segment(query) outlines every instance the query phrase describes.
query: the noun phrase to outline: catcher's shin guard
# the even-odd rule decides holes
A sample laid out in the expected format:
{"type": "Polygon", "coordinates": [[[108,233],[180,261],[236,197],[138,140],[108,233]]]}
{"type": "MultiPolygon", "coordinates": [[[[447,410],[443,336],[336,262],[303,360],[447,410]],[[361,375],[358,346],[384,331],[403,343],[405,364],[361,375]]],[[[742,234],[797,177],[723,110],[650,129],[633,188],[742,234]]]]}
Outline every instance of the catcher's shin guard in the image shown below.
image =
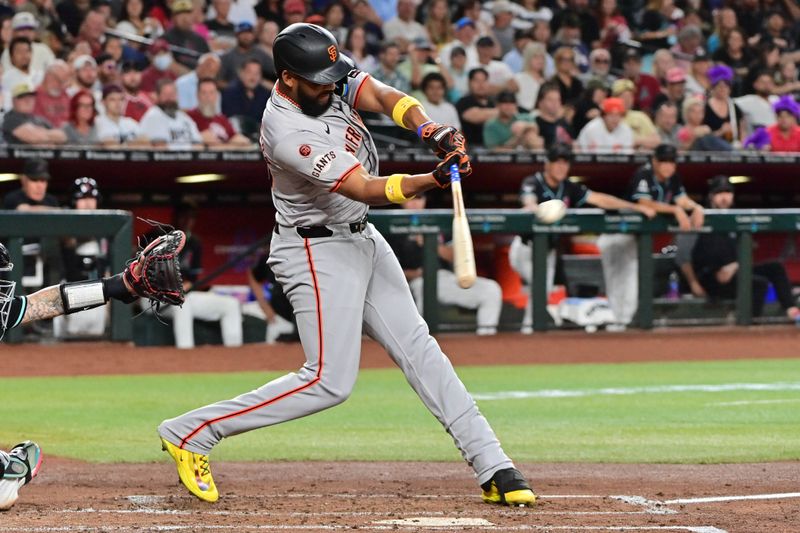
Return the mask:
{"type": "Polygon", "coordinates": [[[18,492],[20,488],[31,481],[39,472],[42,462],[42,455],[39,446],[31,441],[26,441],[15,446],[8,454],[4,454],[3,468],[0,472],[0,512],[10,509],[18,499],[18,492]]]}
{"type": "Polygon", "coordinates": [[[528,483],[520,472],[514,468],[508,468],[506,469],[498,470],[488,482],[484,483],[481,487],[483,491],[482,496],[483,501],[487,503],[503,504],[511,506],[532,506],[535,502],[536,497],[528,483]]]}

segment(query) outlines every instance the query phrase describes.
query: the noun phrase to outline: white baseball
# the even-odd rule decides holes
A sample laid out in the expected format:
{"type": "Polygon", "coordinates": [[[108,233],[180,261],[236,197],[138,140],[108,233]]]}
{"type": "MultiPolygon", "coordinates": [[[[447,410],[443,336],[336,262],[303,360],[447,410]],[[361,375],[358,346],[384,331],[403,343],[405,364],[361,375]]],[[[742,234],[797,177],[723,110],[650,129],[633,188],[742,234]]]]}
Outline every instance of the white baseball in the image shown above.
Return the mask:
{"type": "Polygon", "coordinates": [[[536,210],[536,216],[539,221],[545,224],[552,224],[562,219],[566,213],[567,206],[561,199],[553,199],[540,203],[536,210]]]}

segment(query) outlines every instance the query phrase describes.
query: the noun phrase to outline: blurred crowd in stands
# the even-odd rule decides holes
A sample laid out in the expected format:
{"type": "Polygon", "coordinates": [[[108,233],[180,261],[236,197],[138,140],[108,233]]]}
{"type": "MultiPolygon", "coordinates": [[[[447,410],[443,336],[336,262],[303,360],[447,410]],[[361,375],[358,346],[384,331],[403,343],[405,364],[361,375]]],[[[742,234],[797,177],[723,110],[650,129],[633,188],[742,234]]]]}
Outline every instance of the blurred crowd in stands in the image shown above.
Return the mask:
{"type": "Polygon", "coordinates": [[[743,148],[788,152],[800,152],[800,81],[798,77],[800,10],[797,0],[476,0],[209,0],[25,0],[0,3],[0,32],[4,142],[13,144],[167,148],[255,148],[263,108],[276,79],[271,44],[282,27],[302,20],[328,27],[357,66],[384,82],[419,97],[434,120],[461,126],[471,146],[505,150],[544,149],[561,140],[582,151],[627,151],[653,148],[664,141],[682,149],[722,151],[743,148]]]}

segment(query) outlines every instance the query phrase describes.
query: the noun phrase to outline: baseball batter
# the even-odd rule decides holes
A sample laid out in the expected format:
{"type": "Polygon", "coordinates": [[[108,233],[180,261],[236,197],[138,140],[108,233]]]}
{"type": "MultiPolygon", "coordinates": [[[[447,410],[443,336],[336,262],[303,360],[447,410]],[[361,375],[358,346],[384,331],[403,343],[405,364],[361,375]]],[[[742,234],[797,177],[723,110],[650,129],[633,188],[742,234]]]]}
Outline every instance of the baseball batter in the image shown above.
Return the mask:
{"type": "Polygon", "coordinates": [[[260,143],[272,178],[272,197],[278,213],[268,262],[293,306],[306,358],[303,368],[238,397],[203,407],[162,423],[158,430],[164,447],[176,462],[181,482],[198,498],[213,502],[219,497],[209,466],[208,453],[225,437],[305,416],[339,404],[349,397],[358,373],[362,332],[383,345],[432,414],[440,421],[476,474],[486,502],[528,506],[536,499],[528,484],[502,449],[496,437],[418,313],[398,260],[382,236],[365,220],[370,205],[401,203],[425,190],[449,185],[449,165],[458,164],[463,177],[471,172],[462,137],[454,128],[430,122],[419,102],[357,70],[340,52],[333,36],[320,26],[300,23],[285,28],[274,41],[274,57],[279,79],[263,114],[260,143]],[[384,112],[399,125],[416,131],[444,159],[431,174],[378,176],[378,153],[359,115],[359,111],[384,112]]]}

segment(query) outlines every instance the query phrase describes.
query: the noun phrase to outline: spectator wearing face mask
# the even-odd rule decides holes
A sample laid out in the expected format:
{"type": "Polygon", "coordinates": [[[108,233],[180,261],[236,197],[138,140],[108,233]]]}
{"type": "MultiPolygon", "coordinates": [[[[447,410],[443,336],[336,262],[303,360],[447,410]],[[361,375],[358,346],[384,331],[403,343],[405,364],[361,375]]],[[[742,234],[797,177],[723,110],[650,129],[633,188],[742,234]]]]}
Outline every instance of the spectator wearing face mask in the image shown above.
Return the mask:
{"type": "Polygon", "coordinates": [[[152,44],[149,51],[151,58],[151,65],[142,72],[141,77],[140,89],[150,95],[155,92],[157,82],[164,78],[174,81],[177,79],[180,66],[175,62],[168,43],[164,39],[159,39],[152,44]]]}
{"type": "Polygon", "coordinates": [[[184,112],[178,109],[177,94],[174,81],[167,79],[162,79],[157,82],[156,91],[156,104],[149,109],[142,118],[141,125],[142,133],[149,138],[152,146],[158,148],[164,148],[173,150],[198,149],[203,147],[201,135],[194,121],[184,112]]]}

